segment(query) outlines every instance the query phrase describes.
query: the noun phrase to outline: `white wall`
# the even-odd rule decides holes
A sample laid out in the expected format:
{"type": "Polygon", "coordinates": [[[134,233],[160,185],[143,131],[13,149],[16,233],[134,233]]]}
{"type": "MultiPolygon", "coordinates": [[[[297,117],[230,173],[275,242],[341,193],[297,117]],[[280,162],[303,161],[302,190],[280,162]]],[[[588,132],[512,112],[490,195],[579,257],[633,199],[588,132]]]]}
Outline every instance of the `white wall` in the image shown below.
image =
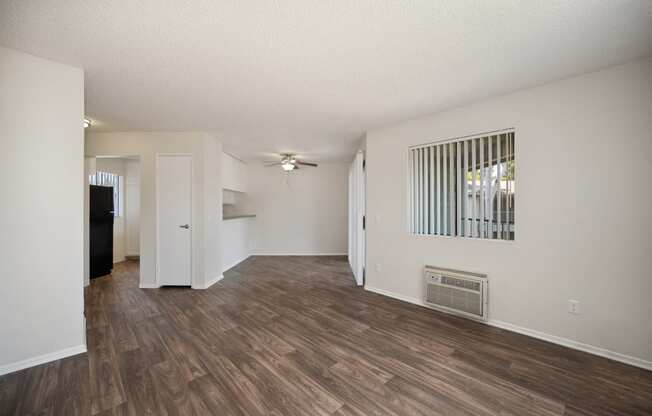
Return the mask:
{"type": "Polygon", "coordinates": [[[125,160],[125,209],[124,214],[126,223],[125,236],[125,256],[139,256],[140,252],[140,160],[125,160]]]}
{"type": "Polygon", "coordinates": [[[211,284],[222,277],[223,265],[221,236],[222,232],[222,194],[222,143],[211,136],[203,135],[203,169],[204,175],[203,200],[204,242],[205,258],[204,277],[205,285],[211,284]]]}
{"type": "Polygon", "coordinates": [[[204,133],[190,132],[131,132],[99,133],[89,132],[86,137],[86,152],[87,156],[106,155],[128,155],[139,156],[141,165],[140,176],[140,263],[141,287],[156,287],[156,231],[155,162],[157,153],[189,153],[193,155],[193,222],[192,226],[193,266],[193,287],[205,287],[207,283],[221,276],[221,249],[218,238],[221,226],[221,143],[204,133]]]}
{"type": "Polygon", "coordinates": [[[249,257],[251,253],[251,248],[252,228],[256,219],[251,217],[244,217],[224,220],[222,230],[223,264],[223,271],[228,270],[249,257]]]}
{"type": "Polygon", "coordinates": [[[367,138],[368,228],[367,286],[417,300],[422,299],[422,267],[427,264],[487,273],[490,280],[490,318],[641,359],[640,365],[652,365],[652,301],[652,194],[649,187],[652,173],[652,59],[647,59],[500,97],[458,109],[368,132],[367,138]],[[435,237],[412,236],[407,233],[406,150],[408,146],[440,139],[454,138],[509,127],[516,128],[517,195],[516,206],[516,242],[503,242],[435,237]],[[581,315],[573,315],[566,312],[569,298],[581,301],[581,315]]]}
{"type": "MultiPolygon", "coordinates": [[[[113,263],[121,262],[125,260],[125,256],[126,250],[125,246],[126,242],[126,221],[124,213],[124,203],[125,199],[124,180],[126,174],[125,163],[125,159],[119,158],[102,158],[100,157],[96,159],[96,170],[98,171],[111,173],[123,177],[123,189],[120,190],[123,203],[122,208],[122,215],[114,218],[113,237],[113,263]]],[[[119,209],[117,206],[115,209],[119,209]]]]}
{"type": "Polygon", "coordinates": [[[249,181],[244,212],[256,214],[252,232],[252,248],[255,254],[347,254],[347,233],[348,163],[322,163],[316,168],[304,167],[297,171],[287,174],[279,167],[264,167],[261,163],[247,163],[249,181]]]}
{"type": "Polygon", "coordinates": [[[83,223],[84,189],[83,126],[84,75],[82,70],[0,47],[0,176],[4,178],[0,216],[0,374],[85,351],[85,334],[83,315],[83,223]]]}

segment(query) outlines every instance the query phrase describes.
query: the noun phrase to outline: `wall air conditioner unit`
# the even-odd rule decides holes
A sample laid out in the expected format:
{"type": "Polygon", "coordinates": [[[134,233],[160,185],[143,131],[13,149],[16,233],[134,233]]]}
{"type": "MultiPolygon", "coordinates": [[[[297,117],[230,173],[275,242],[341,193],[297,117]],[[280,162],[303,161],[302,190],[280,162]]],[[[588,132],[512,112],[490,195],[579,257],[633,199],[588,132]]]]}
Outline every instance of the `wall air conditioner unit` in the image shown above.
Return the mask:
{"type": "Polygon", "coordinates": [[[487,275],[450,269],[440,268],[427,265],[424,269],[425,291],[425,305],[434,309],[478,320],[488,321],[488,282],[487,275]]]}

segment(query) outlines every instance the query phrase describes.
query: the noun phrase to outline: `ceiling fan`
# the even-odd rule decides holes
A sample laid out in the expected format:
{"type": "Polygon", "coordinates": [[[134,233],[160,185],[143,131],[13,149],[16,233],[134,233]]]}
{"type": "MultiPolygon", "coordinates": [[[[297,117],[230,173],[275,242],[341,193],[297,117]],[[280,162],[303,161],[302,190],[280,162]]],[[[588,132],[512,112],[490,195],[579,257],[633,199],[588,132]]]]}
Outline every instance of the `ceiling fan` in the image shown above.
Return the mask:
{"type": "Polygon", "coordinates": [[[276,166],[281,165],[282,169],[288,172],[297,169],[301,166],[317,167],[318,165],[316,163],[308,162],[297,160],[296,155],[287,153],[279,155],[281,156],[281,161],[268,161],[264,163],[266,167],[276,166]]]}

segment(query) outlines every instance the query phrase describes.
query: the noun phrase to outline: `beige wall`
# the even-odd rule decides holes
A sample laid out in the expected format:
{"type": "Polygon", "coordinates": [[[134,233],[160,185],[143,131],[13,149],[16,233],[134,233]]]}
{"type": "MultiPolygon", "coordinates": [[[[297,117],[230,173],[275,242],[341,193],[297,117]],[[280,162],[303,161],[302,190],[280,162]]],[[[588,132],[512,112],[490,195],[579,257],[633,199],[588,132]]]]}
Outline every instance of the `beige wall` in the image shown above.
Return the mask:
{"type": "Polygon", "coordinates": [[[141,165],[140,188],[140,234],[141,238],[140,251],[141,286],[148,287],[156,285],[156,223],[155,162],[157,153],[189,153],[193,155],[193,235],[192,239],[193,253],[193,287],[202,287],[208,282],[221,276],[221,249],[218,238],[221,226],[221,180],[220,176],[221,150],[221,143],[204,133],[188,132],[132,132],[100,133],[88,132],[86,138],[86,156],[104,155],[127,156],[139,156],[141,165]]]}
{"type": "Polygon", "coordinates": [[[647,59],[496,98],[476,104],[368,132],[367,141],[368,221],[367,286],[419,301],[423,297],[422,268],[426,264],[487,273],[490,279],[489,294],[490,319],[638,358],[648,365],[652,364],[652,301],[652,194],[649,187],[652,173],[652,59],[647,59]],[[516,129],[517,188],[516,213],[516,241],[508,242],[411,235],[407,234],[406,149],[411,145],[491,131],[511,127],[516,129]],[[573,315],[566,312],[569,298],[581,301],[581,315],[573,315]]]}
{"type": "Polygon", "coordinates": [[[83,153],[84,75],[83,70],[0,47],[0,177],[4,178],[0,209],[0,374],[85,351],[85,332],[83,316],[83,250],[84,164],[83,153]]]}
{"type": "Polygon", "coordinates": [[[320,163],[317,168],[303,167],[298,171],[287,174],[279,167],[264,167],[261,163],[252,162],[247,164],[248,186],[243,212],[256,214],[256,218],[251,222],[252,250],[256,254],[347,254],[347,221],[348,175],[349,163],[320,163]]]}

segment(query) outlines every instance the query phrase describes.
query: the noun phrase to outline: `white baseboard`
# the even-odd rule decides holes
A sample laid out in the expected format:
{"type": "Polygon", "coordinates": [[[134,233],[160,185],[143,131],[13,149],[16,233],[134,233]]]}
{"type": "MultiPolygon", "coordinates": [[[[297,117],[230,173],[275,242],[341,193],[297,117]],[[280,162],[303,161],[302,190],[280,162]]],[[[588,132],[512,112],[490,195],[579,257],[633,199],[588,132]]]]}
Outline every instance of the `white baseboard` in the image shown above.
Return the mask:
{"type": "Polygon", "coordinates": [[[83,338],[84,348],[87,348],[87,327],[86,323],[85,312],[83,312],[82,315],[83,315],[82,322],[82,332],[83,338]]]}
{"type": "Polygon", "coordinates": [[[160,288],[160,285],[159,285],[155,283],[140,283],[139,286],[139,288],[144,289],[151,289],[160,288]]]}
{"type": "Polygon", "coordinates": [[[77,346],[71,347],[61,350],[20,361],[0,366],[0,376],[18,371],[27,368],[79,354],[87,352],[86,345],[79,345],[77,346]]]}
{"type": "MultiPolygon", "coordinates": [[[[223,274],[222,275],[214,277],[203,285],[192,285],[191,287],[194,289],[206,289],[222,279],[224,277],[223,274]]],[[[138,288],[145,289],[156,289],[161,287],[161,285],[154,283],[140,283],[138,288]]]]}
{"type": "Polygon", "coordinates": [[[346,256],[348,253],[330,252],[301,252],[303,253],[289,252],[282,253],[274,252],[254,252],[250,255],[255,256],[346,256]]]}
{"type": "Polygon", "coordinates": [[[251,257],[251,254],[248,255],[240,260],[237,261],[223,267],[223,272],[225,272],[230,269],[232,268],[251,257]]]}
{"type": "Polygon", "coordinates": [[[419,299],[407,296],[393,292],[365,285],[364,288],[365,290],[383,295],[389,297],[410,303],[425,307],[425,304],[419,299]]]}
{"type": "MultiPolygon", "coordinates": [[[[652,362],[644,359],[623,354],[588,344],[530,329],[502,321],[490,319],[486,324],[492,326],[546,341],[573,349],[578,350],[634,366],[648,370],[652,370],[652,362]]],[[[422,300],[382,289],[368,286],[365,286],[365,290],[376,293],[420,306],[427,307],[422,300]]]]}
{"type": "Polygon", "coordinates": [[[634,366],[648,370],[652,370],[652,361],[650,361],[609,350],[599,347],[573,340],[549,334],[519,326],[502,321],[494,320],[489,320],[486,324],[496,327],[546,341],[573,349],[578,350],[634,366]]]}
{"type": "Polygon", "coordinates": [[[222,275],[214,277],[203,285],[197,285],[191,287],[194,289],[206,289],[210,287],[214,284],[223,279],[224,278],[223,273],[222,275]]]}

